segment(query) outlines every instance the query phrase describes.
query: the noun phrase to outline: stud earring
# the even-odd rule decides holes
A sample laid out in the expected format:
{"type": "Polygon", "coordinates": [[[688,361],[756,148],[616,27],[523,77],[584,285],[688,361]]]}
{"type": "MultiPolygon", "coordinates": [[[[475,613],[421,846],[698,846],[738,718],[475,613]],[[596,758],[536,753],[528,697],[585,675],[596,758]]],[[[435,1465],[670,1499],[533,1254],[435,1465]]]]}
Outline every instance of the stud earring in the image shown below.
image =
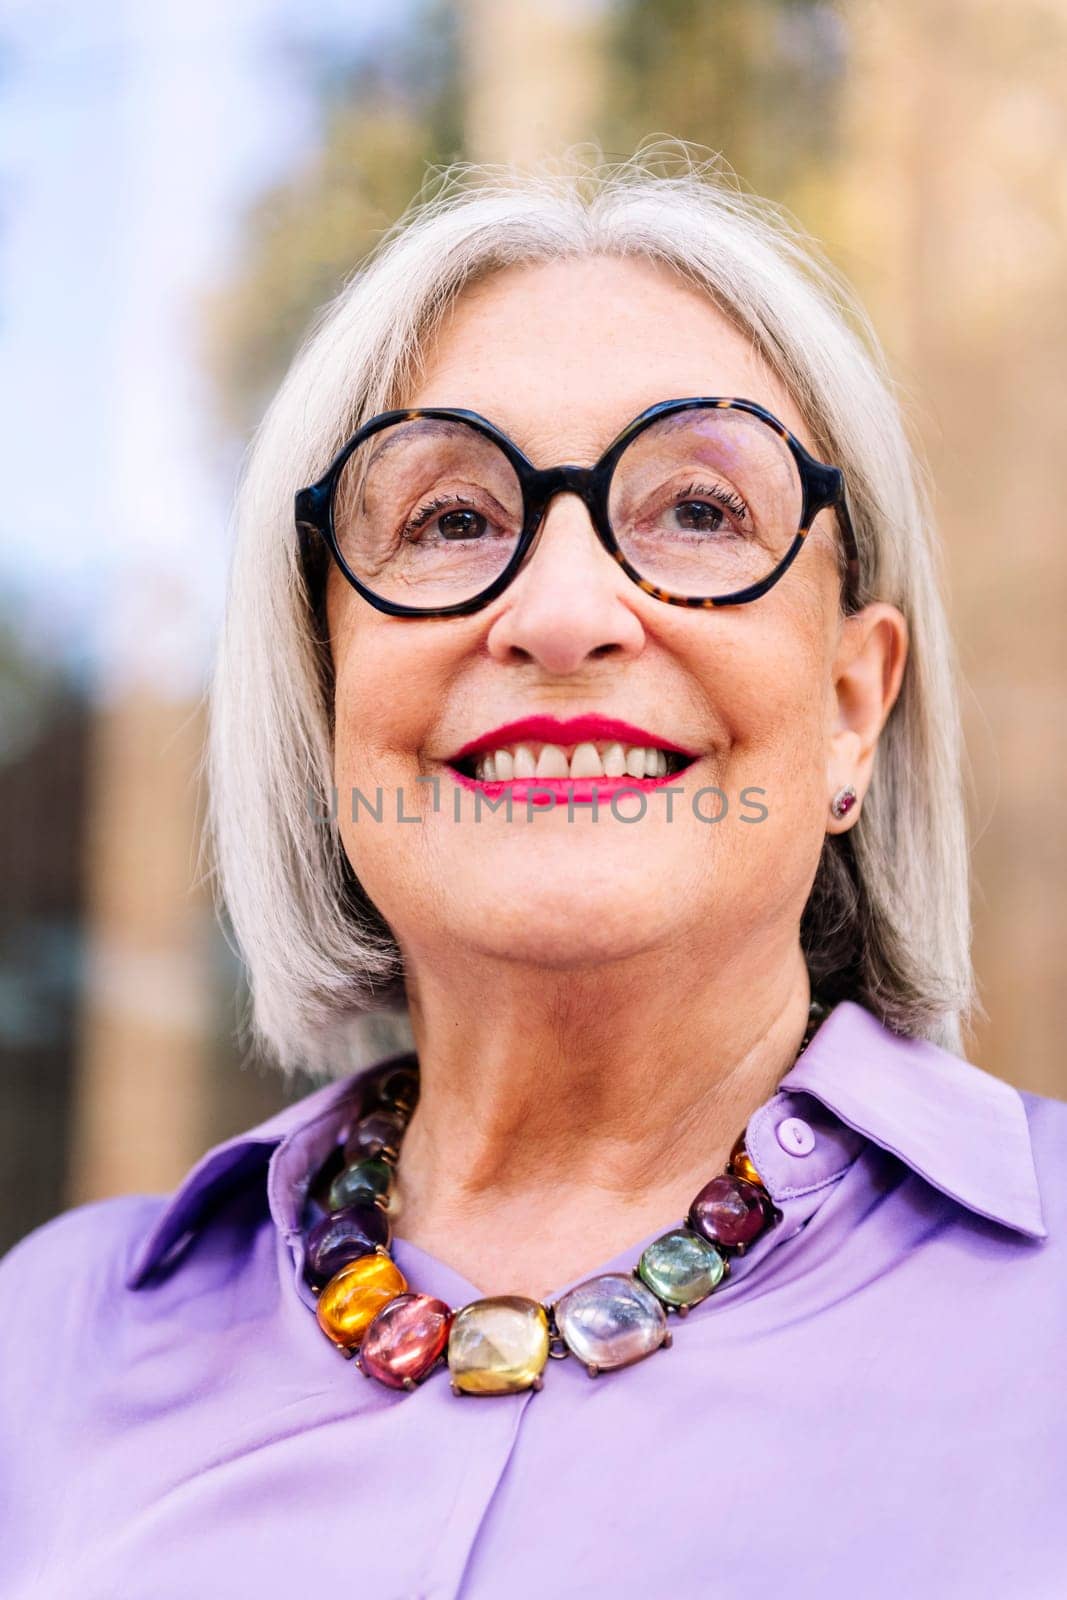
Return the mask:
{"type": "Polygon", "coordinates": [[[857,802],[857,793],[852,785],[846,785],[835,794],[830,805],[831,812],[835,819],[839,820],[846,816],[857,802]]]}

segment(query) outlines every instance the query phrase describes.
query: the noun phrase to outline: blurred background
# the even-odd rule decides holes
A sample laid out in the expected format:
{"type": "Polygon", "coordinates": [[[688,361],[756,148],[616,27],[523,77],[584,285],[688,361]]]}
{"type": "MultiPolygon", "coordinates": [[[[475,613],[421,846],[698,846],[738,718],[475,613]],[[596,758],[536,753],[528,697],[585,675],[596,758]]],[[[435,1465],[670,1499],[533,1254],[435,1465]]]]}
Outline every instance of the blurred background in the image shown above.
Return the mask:
{"type": "Polygon", "coordinates": [[[1064,992],[1067,538],[1061,508],[1067,501],[1067,0],[454,0],[152,0],[8,0],[0,18],[0,443],[5,465],[0,556],[0,1249],[68,1205],[116,1192],[169,1190],[204,1150],[314,1086],[281,1080],[237,1046],[244,979],[197,870],[203,695],[223,595],[234,479],[253,429],[309,320],[419,190],[428,165],[457,158],[532,160],[589,137],[618,157],[652,134],[674,135],[719,150],[745,183],[787,207],[857,285],[889,350],[912,430],[929,463],[944,540],[948,596],[961,653],[972,786],[977,964],[985,1013],[967,1042],[971,1059],[1022,1087],[1067,1097],[1057,998],[1064,992]]]}

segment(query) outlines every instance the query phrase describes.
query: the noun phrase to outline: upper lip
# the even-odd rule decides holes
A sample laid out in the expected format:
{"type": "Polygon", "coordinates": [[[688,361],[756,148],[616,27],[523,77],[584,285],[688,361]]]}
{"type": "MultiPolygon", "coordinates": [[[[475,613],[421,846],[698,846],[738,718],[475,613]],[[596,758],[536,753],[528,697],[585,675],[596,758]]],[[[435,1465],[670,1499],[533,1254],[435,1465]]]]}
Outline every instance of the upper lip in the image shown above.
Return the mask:
{"type": "Polygon", "coordinates": [[[448,759],[454,761],[528,740],[567,746],[581,742],[611,739],[631,745],[658,748],[695,758],[697,753],[659,735],[620,719],[594,714],[583,715],[561,720],[551,715],[539,714],[508,722],[477,736],[464,745],[448,759]]]}

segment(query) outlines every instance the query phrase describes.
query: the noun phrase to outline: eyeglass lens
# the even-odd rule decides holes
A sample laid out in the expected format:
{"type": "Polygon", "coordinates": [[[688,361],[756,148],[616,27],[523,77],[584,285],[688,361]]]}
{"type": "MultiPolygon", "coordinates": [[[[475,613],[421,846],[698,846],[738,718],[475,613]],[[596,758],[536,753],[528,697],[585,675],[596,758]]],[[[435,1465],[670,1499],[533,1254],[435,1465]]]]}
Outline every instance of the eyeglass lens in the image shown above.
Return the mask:
{"type": "MultiPolygon", "coordinates": [[[[798,468],[786,441],[759,418],[740,410],[711,408],[668,414],[638,433],[618,458],[608,494],[608,517],[616,541],[632,567],[647,581],[680,596],[719,596],[736,592],[768,576],[784,557],[799,530],[804,496],[798,468]]],[[[334,529],[341,556],[356,577],[382,599],[431,609],[473,599],[499,577],[514,553],[522,531],[524,508],[521,482],[509,459],[492,440],[458,420],[411,418],[378,431],[351,452],[335,487],[334,529]]]]}

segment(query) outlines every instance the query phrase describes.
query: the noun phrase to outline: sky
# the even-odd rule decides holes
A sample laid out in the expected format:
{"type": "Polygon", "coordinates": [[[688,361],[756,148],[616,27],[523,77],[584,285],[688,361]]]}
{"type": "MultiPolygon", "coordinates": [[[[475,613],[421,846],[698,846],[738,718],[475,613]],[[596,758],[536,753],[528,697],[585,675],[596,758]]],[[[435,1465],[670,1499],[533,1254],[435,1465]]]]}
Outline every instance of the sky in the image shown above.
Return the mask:
{"type": "Polygon", "coordinates": [[[300,168],[315,151],[317,120],[311,64],[322,52],[385,50],[417,0],[152,0],[9,0],[0,6],[0,447],[4,485],[0,555],[0,615],[31,655],[63,663],[102,701],[140,680],[181,699],[201,692],[217,627],[229,553],[228,517],[241,443],[221,450],[211,398],[196,364],[196,295],[225,272],[240,244],[242,215],[260,191],[300,168]]]}

